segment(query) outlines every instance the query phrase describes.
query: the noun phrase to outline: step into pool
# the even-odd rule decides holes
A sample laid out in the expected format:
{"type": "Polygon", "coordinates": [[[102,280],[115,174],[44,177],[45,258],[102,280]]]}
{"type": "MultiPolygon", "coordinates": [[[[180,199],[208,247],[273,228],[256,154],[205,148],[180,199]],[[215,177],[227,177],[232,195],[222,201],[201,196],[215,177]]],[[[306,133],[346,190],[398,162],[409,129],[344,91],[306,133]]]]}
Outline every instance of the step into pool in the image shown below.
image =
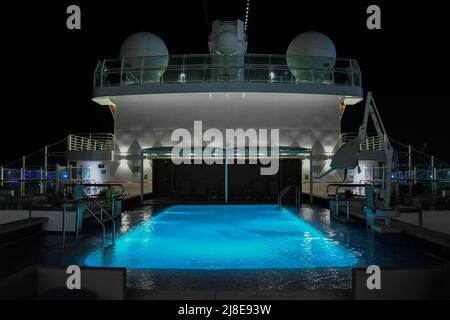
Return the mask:
{"type": "Polygon", "coordinates": [[[348,267],[358,263],[357,258],[348,250],[335,241],[328,238],[311,225],[286,209],[273,205],[175,205],[117,238],[115,246],[109,248],[104,251],[98,250],[90,254],[85,260],[87,266],[124,267],[135,269],[212,269],[216,270],[227,269],[291,269],[341,267],[348,267]]]}

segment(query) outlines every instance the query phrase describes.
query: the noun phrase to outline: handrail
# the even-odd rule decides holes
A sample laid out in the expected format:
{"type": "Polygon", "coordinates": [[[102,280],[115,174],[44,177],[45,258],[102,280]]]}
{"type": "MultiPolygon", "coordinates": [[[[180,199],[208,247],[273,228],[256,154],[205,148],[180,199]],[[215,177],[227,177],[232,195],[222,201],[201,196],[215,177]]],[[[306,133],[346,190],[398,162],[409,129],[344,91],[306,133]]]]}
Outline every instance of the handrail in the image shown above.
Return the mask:
{"type": "MultiPolygon", "coordinates": [[[[111,220],[112,224],[112,243],[114,246],[115,242],[115,229],[116,231],[115,225],[115,221],[113,217],[105,210],[103,206],[101,206],[99,202],[95,199],[92,200],[94,200],[93,202],[100,208],[101,212],[105,213],[109,220],[111,220]]],[[[101,217],[102,219],[102,216],[101,217]]]]}
{"type": "MultiPolygon", "coordinates": [[[[102,229],[102,250],[104,250],[105,235],[106,231],[105,225],[102,220],[103,214],[104,212],[108,218],[108,219],[112,221],[112,240],[113,246],[115,243],[115,233],[116,227],[114,217],[115,219],[115,199],[124,199],[124,188],[122,184],[98,184],[88,183],[86,184],[68,184],[63,187],[63,192],[64,198],[63,203],[62,232],[62,247],[64,252],[65,237],[66,233],[66,204],[68,200],[67,193],[67,189],[78,186],[87,187],[121,187],[121,191],[118,195],[115,191],[111,198],[111,214],[109,214],[105,208],[98,202],[98,197],[91,197],[84,195],[79,199],[73,199],[72,201],[78,205],[80,205],[88,211],[97,221],[101,225],[102,229]],[[87,200],[92,200],[100,209],[100,220],[96,215],[85,202],[87,200]]],[[[76,212],[75,235],[75,246],[77,245],[79,228],[78,227],[78,216],[79,212],[77,207],[76,212]]]]}
{"type": "MultiPolygon", "coordinates": [[[[366,189],[369,184],[361,184],[341,183],[335,183],[327,185],[326,192],[326,199],[330,201],[330,211],[332,214],[331,201],[335,201],[336,209],[336,216],[339,216],[339,205],[340,201],[339,194],[339,189],[342,188],[362,188],[362,187],[366,189]],[[330,196],[330,187],[336,187],[334,196],[330,196]]],[[[346,218],[348,222],[350,219],[350,210],[349,205],[350,199],[345,199],[347,207],[346,214],[346,218]]],[[[381,185],[377,185],[373,184],[374,187],[381,187],[381,185]]],[[[367,198],[364,194],[363,199],[367,198]]],[[[361,198],[357,199],[361,201],[361,198]]]]}
{"type": "Polygon", "coordinates": [[[89,207],[84,201],[86,199],[81,199],[77,201],[94,217],[101,226],[102,230],[102,250],[104,250],[105,237],[105,233],[106,231],[104,223],[91,211],[89,207]]]}
{"type": "Polygon", "coordinates": [[[278,198],[278,208],[281,208],[282,202],[282,198],[290,189],[294,187],[296,192],[296,205],[298,205],[298,198],[297,200],[298,194],[298,186],[296,185],[288,185],[279,193],[278,198]]]}
{"type": "Polygon", "coordinates": [[[114,135],[112,134],[72,134],[68,136],[67,147],[68,151],[112,151],[114,146],[113,147],[114,135]]]}
{"type": "Polygon", "coordinates": [[[63,189],[63,193],[65,197],[66,195],[66,189],[80,185],[84,187],[119,187],[121,188],[121,192],[118,193],[121,195],[123,195],[125,190],[124,186],[121,184],[117,184],[113,183],[113,184],[104,183],[100,184],[90,183],[71,183],[73,184],[68,184],[64,185],[63,189]]]}

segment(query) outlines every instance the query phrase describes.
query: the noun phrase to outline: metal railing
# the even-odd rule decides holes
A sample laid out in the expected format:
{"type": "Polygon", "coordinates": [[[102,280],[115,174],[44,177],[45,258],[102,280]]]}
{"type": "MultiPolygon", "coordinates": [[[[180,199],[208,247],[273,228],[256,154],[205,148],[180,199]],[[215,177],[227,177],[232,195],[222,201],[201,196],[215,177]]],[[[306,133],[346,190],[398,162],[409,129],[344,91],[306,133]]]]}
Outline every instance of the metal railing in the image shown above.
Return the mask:
{"type": "MultiPolygon", "coordinates": [[[[360,150],[366,151],[375,150],[383,150],[383,141],[384,137],[374,134],[370,135],[368,134],[360,145],[360,150]]],[[[345,134],[341,134],[341,145],[343,145],[347,143],[358,136],[358,134],[356,133],[343,133],[345,134]]]]}
{"type": "Polygon", "coordinates": [[[104,214],[108,220],[112,222],[112,228],[111,233],[112,245],[115,245],[116,221],[115,223],[116,213],[116,201],[122,202],[125,194],[123,185],[119,184],[66,184],[63,189],[64,198],[62,204],[63,209],[62,222],[62,248],[65,249],[66,229],[67,204],[75,204],[75,247],[78,243],[79,233],[80,214],[82,216],[84,210],[90,214],[101,227],[101,238],[102,250],[105,250],[105,244],[106,226],[103,219],[104,214]],[[85,190],[92,187],[107,188],[112,188],[113,192],[108,196],[105,194],[101,196],[100,194],[94,195],[88,195],[85,190]],[[99,210],[98,215],[94,212],[90,205],[92,201],[99,210]],[[75,189],[77,188],[82,188],[83,190],[82,195],[77,195],[75,189]],[[108,201],[111,208],[110,214],[106,209],[105,202],[108,201]],[[120,188],[119,192],[113,188],[120,188]],[[83,210],[78,209],[83,207],[83,210]]]}
{"type": "Polygon", "coordinates": [[[291,189],[294,188],[295,190],[295,202],[296,206],[299,206],[299,202],[300,196],[298,190],[299,186],[297,185],[288,185],[279,193],[278,198],[278,208],[281,209],[282,204],[282,200],[283,196],[291,189]]]}
{"type": "Polygon", "coordinates": [[[118,59],[107,59],[99,61],[94,73],[94,88],[121,86],[161,84],[193,82],[257,82],[280,83],[296,83],[353,86],[361,87],[361,72],[356,61],[352,59],[302,56],[248,54],[244,55],[215,55],[204,54],[200,55],[179,55],[138,57],[118,59]]]}
{"type": "Polygon", "coordinates": [[[68,146],[68,151],[112,151],[114,142],[114,135],[109,133],[103,133],[105,134],[98,133],[93,134],[72,134],[68,136],[67,144],[68,146]]]}
{"type": "MultiPolygon", "coordinates": [[[[326,191],[326,198],[329,202],[330,213],[334,212],[333,211],[333,206],[334,204],[335,215],[339,217],[340,202],[344,202],[346,206],[346,220],[350,222],[350,202],[354,201],[358,202],[365,201],[367,195],[367,191],[366,191],[368,184],[363,184],[339,183],[335,184],[333,183],[327,186],[326,191]],[[350,191],[356,189],[364,189],[363,194],[355,194],[352,192],[348,194],[349,195],[340,193],[341,188],[350,191]],[[334,188],[335,190],[334,194],[330,192],[330,188],[334,188]]],[[[380,188],[382,185],[371,185],[376,188],[380,188]]]]}

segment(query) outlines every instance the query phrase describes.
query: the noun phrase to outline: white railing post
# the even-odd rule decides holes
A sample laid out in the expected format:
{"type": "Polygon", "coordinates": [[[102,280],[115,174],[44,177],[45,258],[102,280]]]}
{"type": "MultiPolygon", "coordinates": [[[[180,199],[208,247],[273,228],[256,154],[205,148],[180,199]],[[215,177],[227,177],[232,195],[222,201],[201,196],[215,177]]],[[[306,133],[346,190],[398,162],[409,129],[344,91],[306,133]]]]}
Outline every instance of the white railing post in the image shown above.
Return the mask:
{"type": "Polygon", "coordinates": [[[72,183],[72,167],[69,161],[67,165],[68,175],[68,180],[69,184],[72,183]]]}
{"type": "Polygon", "coordinates": [[[43,169],[41,166],[40,171],[40,179],[39,184],[40,190],[40,194],[44,194],[44,188],[43,173],[43,169]]]}
{"type": "Polygon", "coordinates": [[[69,135],[68,138],[67,143],[67,147],[68,151],[72,151],[71,147],[72,143],[72,135],[69,135]]]}

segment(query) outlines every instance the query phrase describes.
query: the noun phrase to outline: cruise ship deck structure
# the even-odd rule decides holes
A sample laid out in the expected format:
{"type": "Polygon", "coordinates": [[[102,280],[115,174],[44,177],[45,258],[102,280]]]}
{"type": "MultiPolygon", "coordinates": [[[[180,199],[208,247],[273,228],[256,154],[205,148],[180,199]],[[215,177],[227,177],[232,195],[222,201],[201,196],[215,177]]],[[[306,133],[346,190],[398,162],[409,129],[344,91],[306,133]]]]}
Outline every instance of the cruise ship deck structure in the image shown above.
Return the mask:
{"type": "MultiPolygon", "coordinates": [[[[127,292],[119,290],[129,275],[129,290],[140,289],[139,276],[155,277],[155,283],[168,283],[161,269],[180,269],[172,275],[182,283],[195,283],[186,269],[207,270],[212,278],[224,270],[237,274],[230,283],[242,276],[257,288],[263,272],[282,272],[282,279],[302,287],[309,283],[304,270],[333,269],[338,276],[328,284],[334,298],[397,298],[403,294],[410,298],[445,297],[448,265],[450,250],[450,165],[391,137],[376,104],[376,97],[362,81],[363,68],[353,57],[341,57],[332,40],[325,34],[315,31],[302,32],[289,43],[284,54],[248,53],[247,21],[235,20],[214,20],[208,40],[209,54],[173,54],[162,37],[150,32],[133,33],[117,46],[118,58],[100,60],[92,72],[92,99],[98,108],[108,108],[115,122],[111,133],[75,133],[15,162],[0,167],[0,243],[8,247],[16,241],[41,231],[53,248],[60,248],[63,261],[82,266],[90,280],[86,284],[99,298],[124,299],[127,292]],[[365,267],[386,262],[386,277],[392,280],[381,296],[365,287],[365,267]],[[357,132],[343,132],[342,122],[349,108],[360,108],[362,113],[357,132]],[[409,279],[422,275],[436,286],[430,294],[425,283],[415,285],[406,293],[409,279]],[[379,244],[406,243],[401,256],[379,244]],[[422,252],[422,247],[434,254],[433,258],[422,252]],[[104,285],[96,287],[95,277],[104,285]],[[351,290],[340,296],[341,288],[351,290]],[[426,263],[431,263],[432,269],[423,268],[426,263]]],[[[61,278],[62,267],[30,267],[29,261],[55,261],[45,253],[38,259],[31,254],[17,265],[31,268],[23,274],[61,278]]],[[[0,297],[24,298],[16,289],[11,265],[0,265],[0,297]]],[[[237,286],[230,292],[222,282],[218,282],[215,295],[246,297],[237,286]]],[[[159,298],[165,296],[152,289],[148,289],[146,297],[159,298]]],[[[266,297],[294,294],[287,289],[286,294],[269,292],[266,297]]],[[[180,298],[173,289],[169,298],[180,298]]],[[[39,289],[44,298],[53,296],[39,289]]]]}

